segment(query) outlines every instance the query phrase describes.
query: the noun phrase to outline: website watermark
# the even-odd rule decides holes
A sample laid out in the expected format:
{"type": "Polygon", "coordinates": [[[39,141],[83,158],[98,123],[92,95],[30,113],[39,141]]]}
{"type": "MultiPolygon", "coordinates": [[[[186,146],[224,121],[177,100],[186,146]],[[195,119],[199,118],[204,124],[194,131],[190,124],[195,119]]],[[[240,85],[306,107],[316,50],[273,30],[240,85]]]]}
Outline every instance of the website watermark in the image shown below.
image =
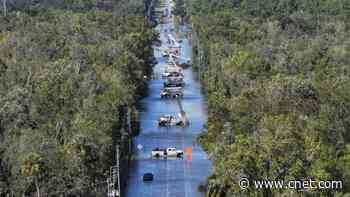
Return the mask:
{"type": "Polygon", "coordinates": [[[311,189],[332,190],[341,190],[343,187],[343,182],[338,180],[318,180],[318,181],[310,179],[308,180],[291,180],[287,181],[281,180],[250,180],[247,178],[241,178],[239,181],[239,187],[243,190],[251,188],[254,189],[285,189],[306,190],[311,189]]]}

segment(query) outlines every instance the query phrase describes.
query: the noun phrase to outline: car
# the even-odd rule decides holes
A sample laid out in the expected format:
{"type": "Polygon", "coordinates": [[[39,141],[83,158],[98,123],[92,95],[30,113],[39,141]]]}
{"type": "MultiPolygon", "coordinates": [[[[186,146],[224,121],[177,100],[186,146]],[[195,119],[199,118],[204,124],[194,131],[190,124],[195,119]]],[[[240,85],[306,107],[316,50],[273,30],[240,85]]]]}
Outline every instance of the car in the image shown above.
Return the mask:
{"type": "Polygon", "coordinates": [[[153,149],[151,153],[152,157],[158,158],[161,157],[182,157],[184,153],[182,150],[179,150],[173,147],[170,147],[165,149],[159,148],[157,148],[153,149]]]}
{"type": "Polygon", "coordinates": [[[145,173],[143,176],[143,181],[153,181],[154,175],[151,173],[145,173]]]}

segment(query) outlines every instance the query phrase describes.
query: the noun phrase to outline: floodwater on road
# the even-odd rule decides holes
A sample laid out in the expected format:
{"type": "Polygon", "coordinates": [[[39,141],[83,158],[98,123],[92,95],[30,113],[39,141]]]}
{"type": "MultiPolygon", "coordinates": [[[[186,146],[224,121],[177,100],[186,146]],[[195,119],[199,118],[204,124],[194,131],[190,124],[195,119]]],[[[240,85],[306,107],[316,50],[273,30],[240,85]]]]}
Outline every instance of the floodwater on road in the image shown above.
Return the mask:
{"type": "MultiPolygon", "coordinates": [[[[205,182],[210,173],[212,168],[212,164],[207,155],[195,140],[202,131],[207,118],[206,103],[201,92],[201,88],[191,68],[184,69],[184,80],[186,84],[184,88],[184,96],[181,100],[183,108],[190,123],[188,127],[183,128],[181,127],[161,128],[157,126],[157,121],[160,116],[166,114],[177,114],[181,111],[175,99],[161,99],[159,94],[163,86],[164,81],[161,77],[151,80],[149,84],[149,95],[140,102],[140,118],[141,130],[140,135],[134,138],[134,158],[131,163],[128,183],[124,193],[128,197],[204,197],[203,193],[199,192],[198,187],[205,182]],[[184,151],[187,147],[192,147],[192,153],[185,153],[184,158],[162,159],[155,159],[151,157],[151,150],[158,147],[160,148],[175,147],[184,151]],[[150,182],[143,182],[142,178],[143,174],[149,172],[154,173],[154,180],[150,182]]],[[[158,63],[154,68],[154,72],[156,75],[163,72],[167,59],[163,57],[159,50],[155,50],[154,54],[157,59],[158,63]]],[[[183,39],[181,43],[181,55],[182,59],[189,59],[192,55],[191,45],[187,39],[183,39]]],[[[165,25],[158,25],[157,29],[160,33],[160,37],[164,46],[166,42],[165,36],[170,32],[164,32],[165,25]]]]}

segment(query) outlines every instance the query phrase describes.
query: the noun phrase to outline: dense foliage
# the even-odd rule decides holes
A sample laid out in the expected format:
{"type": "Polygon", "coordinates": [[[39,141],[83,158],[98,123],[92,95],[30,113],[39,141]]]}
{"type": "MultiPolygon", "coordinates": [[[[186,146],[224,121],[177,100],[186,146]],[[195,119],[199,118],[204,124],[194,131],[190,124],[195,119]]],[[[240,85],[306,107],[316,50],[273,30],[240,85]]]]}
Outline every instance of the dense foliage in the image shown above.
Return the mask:
{"type": "Polygon", "coordinates": [[[186,2],[194,30],[192,40],[195,46],[195,65],[208,95],[209,118],[206,132],[200,139],[214,161],[215,165],[213,175],[208,179],[207,196],[214,197],[253,196],[344,196],[350,193],[350,42],[350,22],[349,1],[343,0],[212,0],[195,0],[186,2]],[[246,177],[251,180],[343,180],[343,190],[311,189],[290,190],[284,189],[256,189],[252,187],[246,190],[241,190],[238,184],[239,177],[246,177]]]}
{"type": "MultiPolygon", "coordinates": [[[[7,17],[0,17],[0,190],[0,197],[9,194],[16,196],[35,196],[38,192],[42,196],[103,196],[107,193],[99,193],[98,186],[106,186],[106,173],[113,164],[113,144],[130,142],[130,137],[135,134],[125,122],[133,122],[125,115],[132,114],[136,98],[144,93],[147,82],[147,77],[151,74],[153,62],[151,44],[156,37],[155,33],[148,27],[144,17],[144,5],[142,1],[132,1],[126,0],[110,1],[102,5],[95,1],[65,0],[56,7],[48,1],[21,1],[12,7],[9,3],[7,17]]],[[[122,146],[122,155],[127,156],[127,150],[122,146]]]]}

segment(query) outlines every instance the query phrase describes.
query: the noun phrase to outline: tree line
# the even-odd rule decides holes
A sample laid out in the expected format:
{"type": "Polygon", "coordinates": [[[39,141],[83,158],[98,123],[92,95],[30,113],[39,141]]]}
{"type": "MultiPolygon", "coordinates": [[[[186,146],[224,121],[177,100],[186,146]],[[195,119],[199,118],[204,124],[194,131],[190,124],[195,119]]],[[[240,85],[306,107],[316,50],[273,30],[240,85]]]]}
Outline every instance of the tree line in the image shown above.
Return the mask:
{"type": "Polygon", "coordinates": [[[258,196],[346,196],[350,194],[350,48],[349,28],[350,10],[349,1],[343,0],[306,1],[300,0],[196,0],[184,2],[193,28],[192,41],[194,45],[194,67],[198,72],[208,98],[209,117],[205,132],[199,139],[214,162],[213,174],[209,177],[206,187],[207,197],[258,196]],[[313,180],[317,181],[334,180],[342,181],[343,189],[305,189],[301,188],[293,190],[271,188],[257,189],[253,187],[243,190],[239,187],[239,179],[243,177],[253,180],[313,180]]]}
{"type": "MultiPolygon", "coordinates": [[[[152,45],[157,36],[144,18],[144,1],[131,0],[106,1],[102,4],[97,1],[64,0],[22,1],[8,1],[6,16],[0,16],[0,196],[105,196],[105,183],[108,170],[113,164],[115,144],[120,144],[122,160],[126,160],[130,152],[131,137],[137,134],[137,115],[135,106],[136,100],[146,93],[147,79],[151,74],[154,63],[152,45]]],[[[126,171],[126,164],[122,163],[122,172],[126,171]]]]}

